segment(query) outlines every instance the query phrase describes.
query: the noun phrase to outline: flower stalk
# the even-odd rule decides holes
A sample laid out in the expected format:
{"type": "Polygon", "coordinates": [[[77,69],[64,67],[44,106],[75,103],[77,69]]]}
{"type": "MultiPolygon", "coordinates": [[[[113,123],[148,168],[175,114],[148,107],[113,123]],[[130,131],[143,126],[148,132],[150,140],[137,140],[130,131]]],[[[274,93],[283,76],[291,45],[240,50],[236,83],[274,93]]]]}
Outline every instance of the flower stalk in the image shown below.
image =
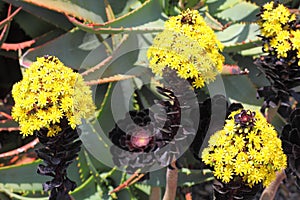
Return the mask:
{"type": "Polygon", "coordinates": [[[164,195],[163,200],[175,200],[177,188],[178,174],[178,170],[174,161],[171,165],[172,169],[169,167],[167,168],[166,179],[166,189],[164,195]]]}
{"type": "Polygon", "coordinates": [[[44,164],[39,164],[37,172],[38,174],[52,177],[52,180],[43,184],[44,191],[50,191],[49,200],[71,200],[69,193],[76,188],[76,183],[68,178],[67,173],[67,168],[74,160],[78,155],[82,143],[79,139],[79,130],[75,127],[81,123],[81,118],[92,116],[95,108],[91,96],[91,92],[84,82],[82,76],[66,66],[53,56],[37,57],[37,61],[31,64],[30,68],[26,70],[21,81],[17,83],[13,87],[12,94],[15,101],[15,104],[12,110],[12,117],[19,122],[21,133],[25,136],[35,134],[42,145],[41,149],[36,150],[37,156],[44,161],[44,164]]]}
{"type": "Polygon", "coordinates": [[[60,123],[60,127],[62,127],[62,131],[53,137],[47,137],[47,130],[41,130],[36,132],[37,137],[38,137],[41,144],[44,146],[37,150],[36,151],[38,157],[42,159],[46,165],[40,164],[38,167],[37,173],[41,175],[49,176],[53,177],[51,181],[47,181],[47,182],[43,184],[43,191],[51,191],[50,195],[49,200],[71,200],[69,192],[74,190],[76,187],[76,183],[68,178],[67,173],[67,168],[74,160],[78,155],[79,150],[80,152],[82,142],[78,139],[79,137],[78,133],[79,129],[74,130],[67,124],[67,120],[65,119],[60,123]]]}

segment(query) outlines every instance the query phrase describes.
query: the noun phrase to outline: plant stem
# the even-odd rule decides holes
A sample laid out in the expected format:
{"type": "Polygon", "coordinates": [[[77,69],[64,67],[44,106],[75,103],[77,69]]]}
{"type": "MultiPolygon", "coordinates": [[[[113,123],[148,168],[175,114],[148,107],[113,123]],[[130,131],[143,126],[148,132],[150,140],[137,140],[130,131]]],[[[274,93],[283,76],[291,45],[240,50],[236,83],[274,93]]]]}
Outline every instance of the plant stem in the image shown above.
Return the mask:
{"type": "Polygon", "coordinates": [[[152,188],[151,186],[151,190],[149,200],[159,200],[161,197],[161,189],[162,188],[153,186],[152,188]]]}
{"type": "Polygon", "coordinates": [[[166,188],[165,193],[163,199],[164,200],[175,200],[177,187],[178,174],[178,170],[175,165],[175,163],[174,161],[171,165],[174,169],[167,168],[166,181],[166,188]]]}
{"type": "Polygon", "coordinates": [[[265,189],[262,194],[260,198],[260,200],[273,200],[278,189],[278,188],[283,180],[286,178],[286,175],[284,170],[281,171],[276,173],[276,179],[266,188],[265,189]]]}

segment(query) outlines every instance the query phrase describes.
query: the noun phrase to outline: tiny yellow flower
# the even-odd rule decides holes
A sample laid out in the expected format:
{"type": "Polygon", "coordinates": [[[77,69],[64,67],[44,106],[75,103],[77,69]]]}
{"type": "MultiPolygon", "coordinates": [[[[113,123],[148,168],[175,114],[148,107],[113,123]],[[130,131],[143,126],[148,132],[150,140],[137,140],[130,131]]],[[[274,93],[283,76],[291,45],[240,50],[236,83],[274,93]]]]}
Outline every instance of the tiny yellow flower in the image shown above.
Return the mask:
{"type": "Polygon", "coordinates": [[[295,50],[299,50],[300,48],[300,30],[295,30],[297,31],[291,31],[291,33],[292,37],[290,39],[292,43],[293,49],[295,50]]]}
{"type": "Polygon", "coordinates": [[[282,4],[272,2],[266,4],[262,7],[262,11],[260,14],[260,18],[258,21],[258,25],[260,25],[261,31],[261,35],[264,39],[263,51],[275,56],[279,59],[282,58],[286,58],[290,55],[294,55],[300,48],[299,35],[299,31],[294,29],[296,18],[295,14],[290,13],[289,9],[282,4]]]}
{"type": "Polygon", "coordinates": [[[277,136],[277,134],[273,126],[269,124],[260,112],[254,112],[242,110],[237,110],[230,114],[223,129],[212,135],[208,143],[208,147],[203,150],[202,157],[204,163],[214,168],[214,176],[222,182],[227,183],[231,181],[236,176],[240,176],[244,182],[244,184],[250,187],[262,182],[264,187],[268,186],[273,179],[276,172],[286,168],[287,164],[287,158],[282,149],[281,145],[281,141],[277,136]]]}
{"type": "Polygon", "coordinates": [[[41,128],[48,129],[47,136],[51,137],[56,135],[62,128],[58,125],[65,116],[73,129],[80,123],[80,118],[92,116],[95,108],[89,87],[85,85],[84,81],[80,74],[73,72],[73,70],[67,67],[54,56],[37,57],[37,61],[31,64],[30,68],[25,71],[22,80],[14,85],[12,90],[12,94],[15,101],[15,104],[12,110],[12,117],[19,122],[21,130],[21,134],[26,135],[33,135],[34,131],[39,131],[41,128]]]}
{"type": "Polygon", "coordinates": [[[267,11],[269,11],[273,9],[274,2],[272,1],[267,3],[262,7],[267,11]]]}
{"type": "Polygon", "coordinates": [[[184,79],[190,79],[193,81],[192,85],[196,88],[202,88],[205,84],[215,80],[216,75],[222,71],[224,58],[219,52],[223,50],[223,46],[216,36],[211,28],[207,26],[202,16],[200,16],[199,12],[195,10],[185,10],[179,16],[170,17],[169,19],[165,24],[165,30],[156,36],[151,47],[147,50],[147,56],[149,60],[149,65],[153,72],[154,73],[161,76],[163,72],[164,68],[168,67],[177,71],[178,76],[184,79]]]}

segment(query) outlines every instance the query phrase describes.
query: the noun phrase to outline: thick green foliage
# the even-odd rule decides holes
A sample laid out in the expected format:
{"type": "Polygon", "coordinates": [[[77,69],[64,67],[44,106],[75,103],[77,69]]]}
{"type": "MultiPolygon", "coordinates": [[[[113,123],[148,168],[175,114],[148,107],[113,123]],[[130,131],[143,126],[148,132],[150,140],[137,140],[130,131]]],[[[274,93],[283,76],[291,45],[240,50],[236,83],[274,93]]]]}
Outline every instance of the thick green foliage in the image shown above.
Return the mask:
{"type": "MultiPolygon", "coordinates": [[[[72,194],[75,199],[85,200],[110,199],[117,198],[113,194],[109,197],[108,192],[125,180],[129,175],[106,166],[95,159],[93,155],[102,154],[111,163],[107,134],[115,126],[111,111],[112,88],[116,81],[123,80],[127,72],[134,68],[128,75],[134,75],[135,79],[127,79],[122,86],[128,91],[133,91],[144,83],[147,84],[139,92],[143,105],[148,106],[155,95],[150,83],[148,84],[151,73],[145,64],[147,60],[145,54],[156,33],[162,31],[164,22],[168,15],[175,15],[185,8],[195,8],[199,10],[211,27],[215,29],[218,38],[225,45],[224,54],[229,71],[221,75],[227,97],[250,107],[259,107],[262,102],[256,99],[256,88],[267,83],[263,76],[257,77],[258,70],[252,62],[252,57],[261,53],[260,42],[258,37],[259,29],[256,23],[256,15],[259,11],[259,4],[264,1],[251,2],[244,0],[213,0],[199,1],[190,0],[183,6],[178,1],[160,0],[103,0],[99,1],[91,0],[29,0],[2,0],[0,8],[4,11],[4,2],[9,3],[16,7],[22,7],[21,11],[12,18],[34,42],[29,48],[24,49],[20,61],[22,67],[28,67],[38,57],[46,54],[57,56],[64,64],[80,71],[88,83],[94,85],[96,104],[98,108],[97,121],[86,122],[80,127],[83,135],[87,132],[96,133],[91,137],[87,137],[83,140],[84,146],[94,146],[93,151],[83,148],[76,162],[69,169],[70,177],[77,182],[78,186],[72,194]],[[231,73],[230,66],[243,70],[247,67],[251,72],[247,75],[231,73]],[[96,126],[99,122],[102,128],[96,126]]],[[[36,168],[40,160],[16,166],[0,167],[0,191],[13,199],[47,199],[41,185],[47,179],[36,174],[36,168]]],[[[151,178],[117,194],[118,199],[144,199],[150,192],[150,186],[165,187],[165,168],[150,174],[151,178]]],[[[212,174],[201,170],[189,170],[185,168],[180,173],[178,186],[189,186],[212,179],[212,174]]],[[[0,125],[0,130],[6,130],[17,125],[10,120],[0,125]]],[[[9,55],[17,59],[17,53],[0,50],[0,55],[5,56],[9,55]]],[[[0,30],[12,22],[8,20],[0,24],[0,30]]],[[[278,127],[283,123],[279,118],[274,118],[278,127]]],[[[5,43],[5,38],[0,38],[0,44],[5,43]]],[[[217,87],[212,83],[212,87],[217,87]]]]}

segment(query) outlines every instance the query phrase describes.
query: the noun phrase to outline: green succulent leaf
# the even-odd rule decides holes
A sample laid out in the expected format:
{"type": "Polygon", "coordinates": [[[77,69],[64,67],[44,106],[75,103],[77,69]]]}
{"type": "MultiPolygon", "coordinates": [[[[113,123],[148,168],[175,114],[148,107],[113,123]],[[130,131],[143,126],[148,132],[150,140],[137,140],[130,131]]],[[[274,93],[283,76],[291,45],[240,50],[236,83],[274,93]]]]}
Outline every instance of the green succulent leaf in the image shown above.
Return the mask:
{"type": "Polygon", "coordinates": [[[93,176],[90,176],[87,180],[76,188],[71,194],[74,199],[91,200],[97,200],[102,199],[99,192],[97,190],[96,183],[95,185],[95,180],[93,176]]]}
{"type": "Polygon", "coordinates": [[[207,12],[205,12],[205,18],[204,18],[206,23],[213,29],[215,30],[219,30],[219,31],[223,30],[224,26],[216,19],[207,12]]]}
{"type": "Polygon", "coordinates": [[[218,38],[225,46],[224,52],[228,52],[240,52],[239,51],[254,47],[261,43],[259,41],[259,38],[256,36],[259,35],[259,27],[257,24],[251,23],[238,23],[231,25],[223,31],[216,32],[216,34],[218,38]]]}
{"type": "Polygon", "coordinates": [[[94,34],[87,33],[83,31],[74,29],[73,30],[49,42],[34,48],[29,49],[21,58],[20,61],[21,65],[27,68],[30,64],[36,60],[36,57],[40,57],[46,55],[50,55],[57,56],[66,66],[70,66],[74,69],[79,69],[82,63],[88,54],[100,44],[100,43],[94,34]]]}
{"type": "MultiPolygon", "coordinates": [[[[35,28],[32,28],[32,27],[33,23],[33,22],[29,19],[34,17],[40,19],[61,29],[66,31],[71,29],[74,26],[67,19],[64,14],[38,6],[24,1],[10,0],[2,0],[13,5],[16,7],[22,7],[22,10],[28,12],[26,13],[30,14],[34,16],[29,18],[23,19],[25,20],[25,24],[19,23],[25,31],[27,29],[29,30],[31,27],[33,32],[35,28]]],[[[44,27],[35,27],[38,28],[46,28],[44,27]]]]}
{"type": "Polygon", "coordinates": [[[223,1],[215,0],[207,0],[206,2],[207,8],[208,6],[208,11],[213,15],[215,15],[217,13],[230,8],[239,3],[240,3],[241,0],[227,0],[223,1]]]}
{"type": "Polygon", "coordinates": [[[243,1],[231,7],[229,7],[216,14],[216,16],[220,18],[228,21],[232,21],[237,22],[235,21],[251,22],[256,21],[256,16],[259,11],[259,6],[249,2],[243,1]]]}
{"type": "Polygon", "coordinates": [[[78,1],[74,0],[66,0],[68,1],[62,0],[22,0],[22,2],[27,2],[34,5],[52,10],[62,13],[66,15],[70,15],[86,21],[94,22],[95,23],[102,23],[103,19],[102,15],[106,13],[105,12],[104,8],[105,8],[103,1],[83,0],[78,1]]]}
{"type": "Polygon", "coordinates": [[[158,0],[147,0],[139,7],[119,17],[104,23],[100,24],[91,24],[87,25],[80,22],[73,18],[70,18],[70,21],[80,28],[86,31],[96,33],[102,33],[109,34],[125,32],[155,32],[163,30],[163,25],[165,18],[161,16],[162,11],[160,6],[158,0]]]}
{"type": "Polygon", "coordinates": [[[242,103],[244,103],[254,105],[262,105],[262,100],[258,100],[256,97],[256,88],[249,78],[244,75],[240,75],[242,76],[222,76],[222,80],[223,80],[226,92],[226,96],[236,100],[242,103]]]}
{"type": "Polygon", "coordinates": [[[19,192],[24,193],[25,191],[36,192],[41,192],[42,190],[42,183],[48,180],[46,179],[48,178],[38,175],[36,171],[38,164],[41,164],[41,161],[36,161],[31,163],[22,165],[14,166],[1,167],[0,170],[0,174],[1,180],[0,187],[2,187],[8,189],[12,192],[19,192]],[[22,184],[26,184],[26,189],[22,188],[22,184]]]}

